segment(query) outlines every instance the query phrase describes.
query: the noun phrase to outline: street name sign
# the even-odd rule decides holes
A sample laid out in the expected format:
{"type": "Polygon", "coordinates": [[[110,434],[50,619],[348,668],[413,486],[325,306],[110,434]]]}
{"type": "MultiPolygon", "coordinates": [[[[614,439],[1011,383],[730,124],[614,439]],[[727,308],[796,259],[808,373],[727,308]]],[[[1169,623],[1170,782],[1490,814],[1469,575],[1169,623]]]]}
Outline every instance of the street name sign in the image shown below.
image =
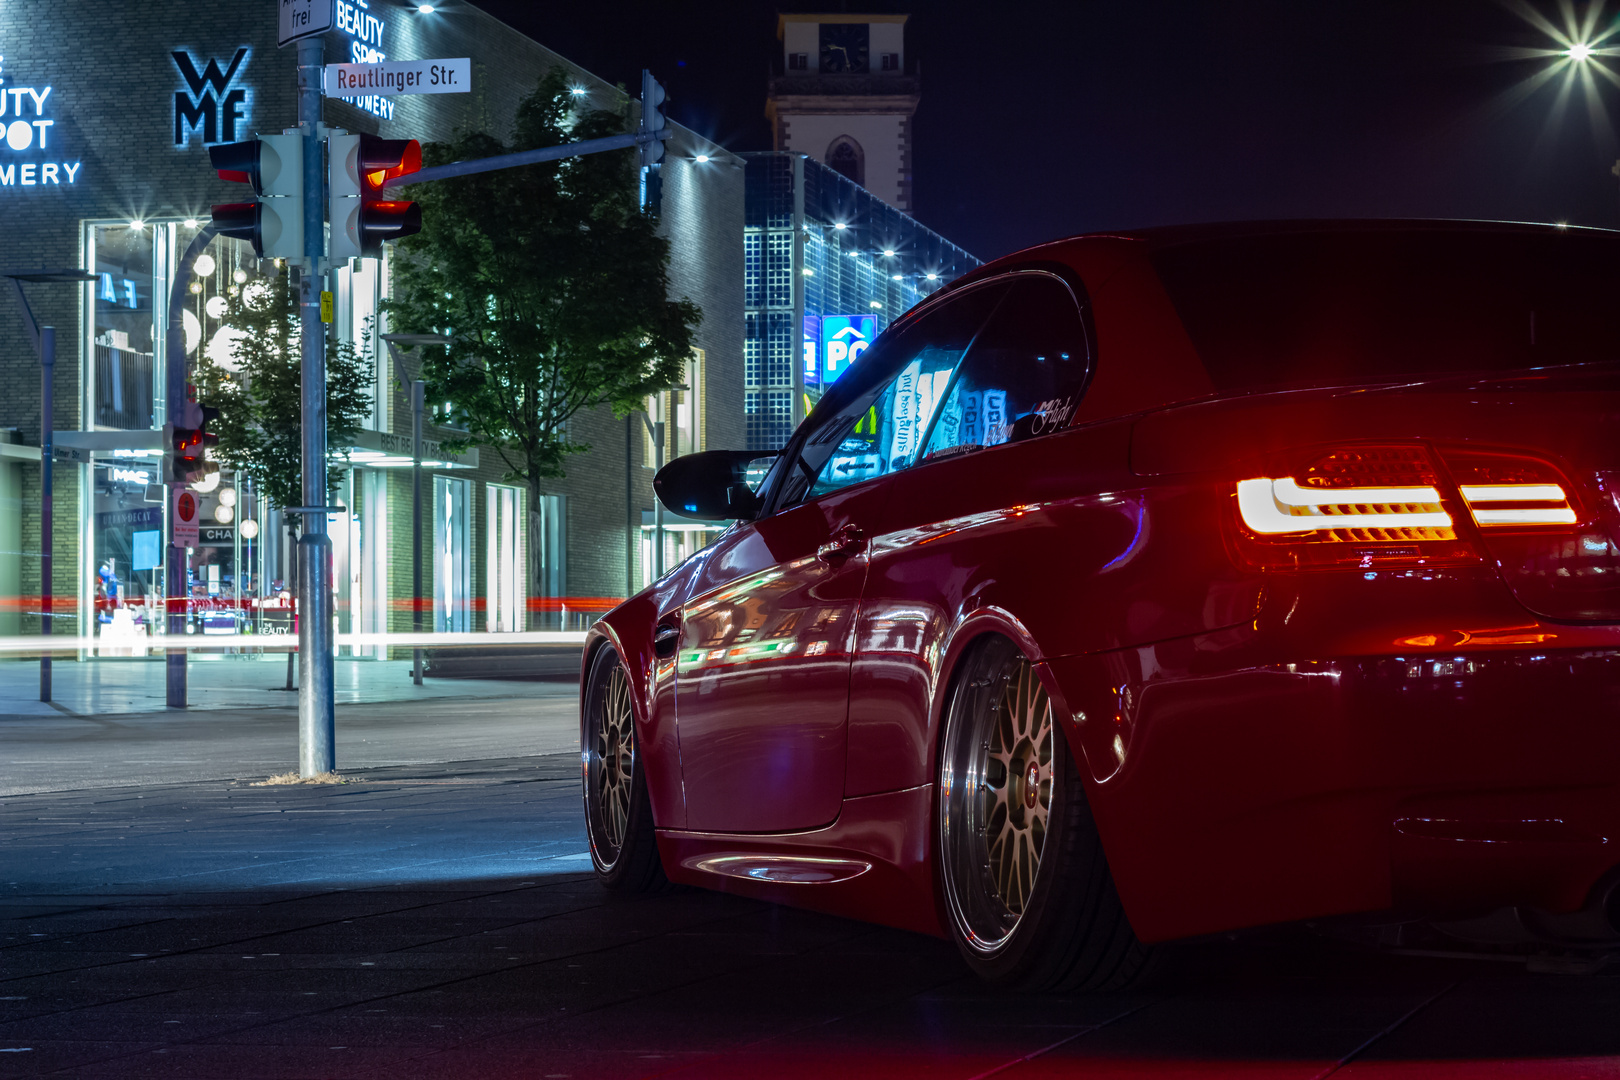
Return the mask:
{"type": "Polygon", "coordinates": [[[333,24],[334,0],[278,0],[278,46],[283,47],[296,40],[329,31],[333,24]]]}
{"type": "Polygon", "coordinates": [[[470,91],[470,58],[457,58],[366,64],[328,64],[324,70],[324,91],[328,96],[347,97],[386,95],[458,93],[470,91]]]}
{"type": "Polygon", "coordinates": [[[198,500],[194,493],[184,488],[174,488],[171,519],[172,543],[179,547],[195,547],[199,545],[200,527],[198,517],[198,500]]]}

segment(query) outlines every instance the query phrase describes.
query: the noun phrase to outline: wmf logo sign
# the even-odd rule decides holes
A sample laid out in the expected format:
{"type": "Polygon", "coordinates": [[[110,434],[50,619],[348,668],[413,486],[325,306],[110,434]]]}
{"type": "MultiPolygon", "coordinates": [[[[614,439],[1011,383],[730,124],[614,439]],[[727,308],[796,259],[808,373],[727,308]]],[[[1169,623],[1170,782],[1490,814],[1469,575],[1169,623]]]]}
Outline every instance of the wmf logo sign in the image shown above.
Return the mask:
{"type": "Polygon", "coordinates": [[[185,86],[174,94],[174,146],[185,147],[193,130],[199,132],[204,144],[237,141],[238,125],[248,119],[250,107],[249,88],[235,85],[243,71],[250,55],[250,48],[244,47],[237,50],[227,66],[222,70],[217,59],[210,57],[199,73],[197,61],[186,50],[171,53],[185,86]]]}

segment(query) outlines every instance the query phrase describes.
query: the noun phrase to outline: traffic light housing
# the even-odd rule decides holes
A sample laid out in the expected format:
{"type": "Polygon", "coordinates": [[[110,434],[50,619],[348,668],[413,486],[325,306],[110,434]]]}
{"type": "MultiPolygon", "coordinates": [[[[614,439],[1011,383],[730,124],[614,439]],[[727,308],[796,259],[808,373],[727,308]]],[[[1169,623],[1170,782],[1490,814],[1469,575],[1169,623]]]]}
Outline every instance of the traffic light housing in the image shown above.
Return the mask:
{"type": "Polygon", "coordinates": [[[209,146],[210,160],[221,179],[249,184],[258,200],[251,202],[217,204],[212,207],[212,222],[222,235],[250,241],[259,258],[300,258],[304,255],[303,138],[300,134],[262,135],[252,140],[209,146]]]}
{"type": "Polygon", "coordinates": [[[421,169],[421,146],[417,140],[388,140],[365,134],[331,135],[328,144],[330,241],[329,256],[334,263],[349,258],[376,258],[382,255],[382,243],[417,234],[422,226],[421,208],[414,202],[384,198],[387,183],[421,169]]]}
{"type": "Polygon", "coordinates": [[[164,425],[164,456],[163,483],[175,486],[187,486],[201,481],[219,471],[218,464],[207,459],[207,452],[219,443],[218,435],[207,431],[207,427],[218,415],[218,410],[212,406],[195,407],[198,427],[188,427],[172,424],[164,425]]]}
{"type": "MultiPolygon", "coordinates": [[[[651,74],[649,70],[644,69],[642,74],[641,107],[639,134],[652,135],[665,129],[666,125],[663,105],[667,96],[666,90],[651,74]]],[[[660,162],[664,154],[663,139],[653,137],[639,143],[640,163],[643,167],[651,167],[660,162]]]]}

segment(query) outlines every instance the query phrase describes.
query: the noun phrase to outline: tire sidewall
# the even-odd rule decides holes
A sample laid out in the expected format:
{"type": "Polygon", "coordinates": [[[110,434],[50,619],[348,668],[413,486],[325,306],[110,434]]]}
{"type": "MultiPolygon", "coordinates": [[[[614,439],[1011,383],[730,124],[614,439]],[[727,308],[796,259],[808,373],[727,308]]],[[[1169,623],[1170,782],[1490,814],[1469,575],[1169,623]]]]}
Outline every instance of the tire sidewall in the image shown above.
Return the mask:
{"type": "MultiPolygon", "coordinates": [[[[1054,712],[1052,799],[1049,809],[1039,871],[1026,908],[1013,932],[991,952],[971,945],[951,903],[948,880],[951,864],[944,827],[942,769],[952,749],[946,741],[961,728],[955,711],[963,706],[963,697],[971,692],[966,679],[981,651],[1000,644],[987,641],[974,644],[972,653],[960,667],[942,720],[936,764],[933,828],[937,894],[941,921],[961,954],[978,976],[994,984],[1023,983],[1032,969],[1043,967],[1042,958],[1031,954],[1041,943],[1051,941],[1050,922],[1067,917],[1060,863],[1071,825],[1069,801],[1076,768],[1065,735],[1054,712]]],[[[1014,643],[1007,642],[1015,656],[1023,656],[1014,643]]]]}
{"type": "MultiPolygon", "coordinates": [[[[592,863],[596,873],[605,883],[612,884],[625,874],[635,834],[628,824],[634,821],[638,813],[645,813],[645,788],[639,729],[633,751],[630,802],[624,841],[612,862],[605,860],[600,835],[601,823],[592,799],[591,762],[603,700],[613,669],[624,666],[616,648],[609,644],[601,647],[594,657],[589,671],[581,714],[581,740],[582,800],[592,863]]],[[[636,718],[632,717],[633,727],[640,728],[636,718]]],[[[630,704],[634,711],[634,694],[630,704]]]]}

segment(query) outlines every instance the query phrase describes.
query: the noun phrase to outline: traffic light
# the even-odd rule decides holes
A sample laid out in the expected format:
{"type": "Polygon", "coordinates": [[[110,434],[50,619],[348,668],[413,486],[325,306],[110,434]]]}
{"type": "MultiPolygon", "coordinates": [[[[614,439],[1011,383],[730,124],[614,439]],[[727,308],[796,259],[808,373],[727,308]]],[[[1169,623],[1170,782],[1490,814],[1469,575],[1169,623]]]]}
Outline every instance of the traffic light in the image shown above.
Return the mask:
{"type": "Polygon", "coordinates": [[[384,195],[387,182],[421,170],[421,146],[416,140],[388,140],[365,134],[332,135],[328,142],[330,243],[329,256],[333,262],[356,257],[380,258],[383,243],[419,233],[422,222],[421,208],[414,202],[386,200],[384,195]]]}
{"type": "Polygon", "coordinates": [[[166,424],[164,430],[164,483],[176,486],[187,486],[198,482],[219,471],[218,463],[207,460],[207,451],[218,444],[218,435],[207,431],[208,424],[218,416],[218,409],[201,405],[197,428],[166,424]]]}
{"type": "Polygon", "coordinates": [[[250,241],[260,258],[300,258],[304,255],[303,138],[300,134],[262,135],[252,140],[210,146],[208,154],[221,179],[250,184],[258,201],[213,205],[212,221],[222,235],[250,241]]]}
{"type": "MultiPolygon", "coordinates": [[[[650,72],[644,69],[642,75],[641,110],[639,134],[650,135],[662,131],[666,126],[663,107],[667,94],[664,87],[654,79],[650,72]]],[[[650,167],[660,162],[664,154],[663,139],[655,137],[639,143],[640,163],[643,167],[650,167]]]]}

